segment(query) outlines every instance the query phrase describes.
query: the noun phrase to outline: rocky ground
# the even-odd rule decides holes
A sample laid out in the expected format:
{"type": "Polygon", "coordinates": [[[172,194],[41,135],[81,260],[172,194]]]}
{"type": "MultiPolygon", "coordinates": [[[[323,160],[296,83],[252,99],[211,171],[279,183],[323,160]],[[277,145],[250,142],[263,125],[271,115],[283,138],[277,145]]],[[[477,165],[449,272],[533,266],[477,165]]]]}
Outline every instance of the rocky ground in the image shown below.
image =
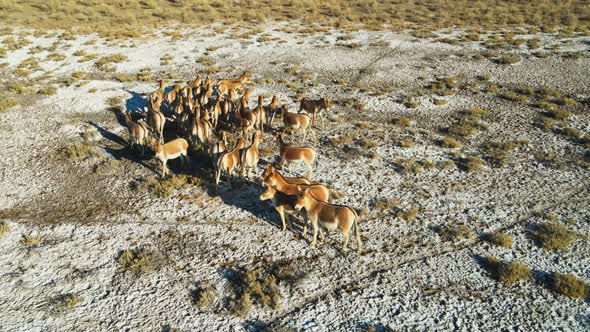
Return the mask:
{"type": "MultiPolygon", "coordinates": [[[[582,330],[590,328],[589,299],[572,299],[551,290],[552,273],[570,273],[590,282],[588,133],[589,129],[590,37],[561,38],[555,35],[519,36],[525,39],[540,38],[540,49],[532,50],[525,46],[491,51],[478,42],[443,43],[434,38],[418,38],[406,33],[374,32],[293,34],[269,26],[263,34],[238,38],[231,29],[219,34],[207,29],[188,32],[178,40],[160,34],[124,43],[85,35],[60,43],[65,61],[40,61],[40,67],[60,83],[55,95],[33,99],[0,114],[0,216],[9,229],[0,240],[0,331],[161,331],[294,329],[299,330],[582,330]],[[364,253],[341,252],[341,234],[333,233],[314,250],[298,225],[281,233],[279,217],[270,204],[257,199],[262,189],[258,178],[222,184],[219,194],[214,192],[206,155],[192,150],[192,168],[184,171],[172,162],[171,171],[182,178],[165,198],[157,194],[160,166],[150,153],[143,157],[128,147],[127,132],[116,112],[139,110],[159,78],[186,81],[215,67],[220,71],[214,77],[237,77],[244,69],[252,73],[252,104],[258,95],[276,95],[294,111],[301,96],[332,98],[337,106],[326,114],[326,128],[315,130],[318,141],[308,140],[320,153],[313,178],[333,188],[337,202],[363,211],[360,224],[364,253]],[[567,250],[553,251],[542,249],[531,237],[531,228],[548,220],[561,223],[580,235],[567,250]],[[530,278],[509,286],[494,279],[481,261],[486,256],[526,263],[532,270],[530,278]],[[255,271],[270,302],[254,297],[250,312],[240,311],[246,271],[255,271]],[[540,102],[565,97],[576,101],[563,107],[572,115],[548,128],[540,102]],[[96,67],[95,61],[79,62],[78,50],[100,55],[124,54],[127,60],[113,65],[115,72],[96,67]],[[457,138],[462,148],[440,146],[450,127],[469,121],[474,132],[457,138]],[[502,230],[513,238],[514,245],[507,249],[481,240],[483,234],[502,230]],[[127,250],[141,258],[134,267],[125,266],[120,256],[127,250]],[[526,87],[534,89],[526,101],[509,100],[505,93],[515,91],[522,97],[526,87]],[[498,156],[489,143],[513,143],[506,155],[498,156]],[[519,55],[515,64],[498,63],[504,53],[519,55]],[[466,236],[445,236],[444,229],[468,229],[466,236]],[[73,146],[88,148],[88,153],[76,157],[66,151],[73,146]],[[143,69],[149,80],[123,78],[143,69]],[[445,82],[445,93],[431,87],[432,82],[445,82]],[[470,115],[468,109],[481,108],[488,114],[470,115]],[[84,78],[71,82],[73,72],[84,72],[84,78]],[[547,97],[538,88],[560,92],[547,97]],[[572,138],[566,127],[582,134],[572,138]],[[211,300],[206,302],[203,290],[209,290],[211,300]]],[[[5,72],[17,67],[35,46],[47,47],[60,37],[30,37],[31,45],[7,53],[5,72]]],[[[258,176],[278,153],[272,133],[266,133],[258,176]]],[[[43,60],[48,51],[34,55],[43,60]]],[[[458,32],[441,37],[456,38],[458,32]]]]}

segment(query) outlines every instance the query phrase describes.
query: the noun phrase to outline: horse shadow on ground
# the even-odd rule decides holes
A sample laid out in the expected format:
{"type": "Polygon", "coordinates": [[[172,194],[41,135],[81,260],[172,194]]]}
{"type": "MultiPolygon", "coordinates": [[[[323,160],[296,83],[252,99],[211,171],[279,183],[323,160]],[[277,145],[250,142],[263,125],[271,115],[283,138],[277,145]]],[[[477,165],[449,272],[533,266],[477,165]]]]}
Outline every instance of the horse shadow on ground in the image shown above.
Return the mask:
{"type": "Polygon", "coordinates": [[[230,183],[227,183],[225,176],[222,176],[219,186],[216,190],[214,182],[208,188],[208,192],[209,196],[216,196],[220,197],[223,203],[251,213],[256,218],[261,219],[269,224],[278,228],[282,228],[282,223],[278,214],[270,201],[261,201],[259,197],[265,190],[258,179],[254,180],[245,178],[232,177],[230,183]]]}
{"type": "Polygon", "coordinates": [[[132,150],[127,141],[120,136],[110,131],[94,122],[87,122],[94,127],[99,133],[103,137],[115,144],[123,148],[117,148],[107,145],[102,147],[106,152],[117,160],[125,159],[138,164],[158,174],[156,168],[148,163],[147,162],[153,155],[146,146],[144,156],[141,156],[139,149],[132,150]]]}

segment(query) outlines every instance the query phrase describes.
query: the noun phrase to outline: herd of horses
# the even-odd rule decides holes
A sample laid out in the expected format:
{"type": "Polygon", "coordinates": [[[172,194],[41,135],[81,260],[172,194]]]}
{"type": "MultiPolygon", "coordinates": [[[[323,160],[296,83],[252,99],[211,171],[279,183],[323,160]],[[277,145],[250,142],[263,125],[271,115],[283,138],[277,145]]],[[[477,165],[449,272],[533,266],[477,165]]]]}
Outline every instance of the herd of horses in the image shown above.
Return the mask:
{"type": "MultiPolygon", "coordinates": [[[[322,112],[333,108],[333,104],[326,97],[315,100],[305,98],[301,99],[299,113],[289,112],[285,104],[281,105],[277,97],[273,96],[269,105],[264,105],[264,96],[258,96],[256,107],[250,108],[251,89],[245,85],[252,82],[247,72],[236,79],[224,79],[214,82],[209,76],[203,80],[199,77],[183,86],[176,84],[167,90],[164,80],[159,81],[159,88],[148,95],[143,119],[134,120],[129,111],[124,112],[125,122],[129,133],[131,149],[136,145],[143,155],[147,146],[162,163],[162,177],[169,173],[167,161],[180,158],[184,167],[188,160],[189,145],[206,149],[215,171],[215,185],[217,189],[221,180],[221,175],[225,173],[229,182],[233,176],[250,177],[252,172],[256,172],[260,156],[259,146],[264,137],[264,132],[273,130],[274,120],[279,114],[282,118],[282,127],[277,130],[275,136],[279,150],[280,164],[289,168],[292,163],[303,162],[307,168],[306,176],[287,177],[269,163],[262,175],[262,183],[267,190],[260,196],[260,200],[271,200],[282,221],[283,231],[290,215],[308,217],[313,229],[312,247],[316,246],[318,234],[324,239],[320,226],[328,230],[340,229],[344,238],[343,251],[347,251],[350,232],[354,227],[358,253],[362,252],[358,222],[358,216],[354,209],[348,206],[330,203],[330,191],[322,184],[311,181],[317,154],[313,147],[288,144],[283,140],[283,133],[288,130],[293,134],[299,130],[303,143],[309,130],[315,142],[316,138],[313,128],[316,116],[319,116],[324,127],[322,112]],[[164,142],[166,122],[173,122],[177,138],[164,142]],[[240,136],[233,148],[228,145],[227,134],[232,132],[240,136]]],[[[303,235],[307,236],[307,222],[303,221],[303,235]]]]}

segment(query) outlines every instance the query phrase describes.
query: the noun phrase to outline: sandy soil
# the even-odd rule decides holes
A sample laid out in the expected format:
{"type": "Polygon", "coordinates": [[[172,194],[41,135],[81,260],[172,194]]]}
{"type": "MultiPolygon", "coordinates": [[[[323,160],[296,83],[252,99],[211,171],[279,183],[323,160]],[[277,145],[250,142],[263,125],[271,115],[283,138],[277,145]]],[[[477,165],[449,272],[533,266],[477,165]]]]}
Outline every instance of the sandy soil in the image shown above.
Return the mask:
{"type": "MultiPolygon", "coordinates": [[[[134,41],[135,47],[125,47],[90,36],[68,41],[67,60],[62,63],[44,62],[40,65],[56,77],[69,76],[74,70],[94,73],[84,86],[59,87],[57,94],[0,114],[0,217],[10,225],[10,232],[0,240],[0,331],[59,331],[262,330],[267,327],[315,331],[404,330],[590,330],[590,306],[587,300],[572,300],[546,288],[549,273],[571,273],[588,282],[590,278],[590,245],[581,238],[567,252],[548,252],[535,245],[526,231],[552,213],[562,220],[576,219],[570,228],[587,235],[590,219],[589,170],[575,163],[586,151],[583,145],[538,127],[541,111],[530,104],[521,104],[499,98],[499,93],[482,92],[488,84],[552,87],[579,101],[568,124],[589,135],[590,37],[580,37],[561,47],[559,52],[576,51],[584,55],[576,60],[553,54],[546,58],[533,57],[525,47],[514,51],[524,58],[516,65],[501,65],[480,56],[484,49],[475,43],[449,45],[400,33],[361,31],[352,35],[361,46],[355,49],[335,45],[339,32],[301,36],[268,29],[268,34],[281,40],[260,43],[255,36],[246,41],[195,30],[192,38],[173,42],[167,37],[134,41]],[[341,252],[341,236],[334,232],[315,250],[297,229],[281,233],[279,217],[269,203],[257,200],[261,189],[258,180],[224,184],[218,196],[211,190],[210,171],[199,167],[207,162],[201,154],[192,154],[193,168],[184,172],[205,178],[203,185],[184,185],[168,198],[157,197],[143,186],[146,178],[159,178],[159,165],[151,155],[141,158],[127,147],[127,131],[107,105],[108,97],[121,96],[128,111],[142,107],[145,94],[157,88],[154,82],[118,82],[97,71],[91,62],[80,64],[72,54],[80,48],[100,55],[124,53],[129,61],[115,65],[118,73],[135,73],[146,65],[154,73],[189,80],[204,69],[197,61],[212,46],[220,48],[208,53],[222,70],[218,77],[234,77],[244,70],[251,71],[254,79],[252,104],[258,94],[277,95],[293,109],[298,105],[295,94],[287,85],[294,77],[285,71],[294,66],[312,74],[314,84],[304,85],[304,96],[341,100],[354,98],[364,105],[362,112],[340,102],[328,115],[326,129],[317,129],[319,158],[314,177],[344,195],[335,201],[367,211],[360,223],[365,253],[341,252]],[[230,275],[235,268],[278,263],[288,264],[303,275],[296,282],[279,281],[282,301],[278,311],[256,304],[247,318],[233,315],[227,303],[233,297],[230,275]],[[441,169],[441,162],[471,155],[485,156],[483,146],[486,142],[524,140],[506,167],[494,167],[487,159],[481,170],[469,173],[459,168],[441,169]],[[442,130],[452,124],[470,107],[486,108],[490,114],[481,120],[488,127],[469,138],[458,152],[437,144],[445,135],[442,130]],[[493,280],[479,262],[482,255],[526,262],[533,271],[533,279],[510,287],[493,280]],[[436,232],[437,227],[458,224],[466,225],[478,235],[502,229],[515,239],[513,249],[497,247],[476,238],[444,242],[436,232]],[[122,250],[140,247],[155,254],[154,270],[144,273],[119,272],[117,258],[122,250]],[[438,77],[455,76],[461,86],[444,107],[433,105],[433,94],[425,87],[438,77]],[[99,155],[80,161],[56,157],[57,149],[84,141],[83,132],[99,155]],[[201,285],[213,285],[219,300],[204,310],[192,303],[190,292],[201,285]],[[415,175],[402,172],[396,162],[401,158],[434,161],[438,166],[415,175]],[[83,300],[75,309],[58,310],[56,300],[62,294],[74,294],[83,300]],[[377,198],[399,198],[399,208],[382,211],[374,207],[377,198]],[[42,235],[45,241],[37,248],[27,248],[20,242],[23,235],[42,235]],[[379,143],[371,150],[379,156],[371,159],[358,142],[364,136],[379,143]],[[395,215],[412,207],[420,209],[415,221],[405,221],[395,215]],[[399,103],[406,95],[414,95],[422,103],[414,110],[399,103]],[[413,124],[407,131],[391,121],[402,116],[412,116],[413,124]],[[118,166],[105,174],[95,168],[113,158],[118,166]],[[329,139],[345,134],[353,138],[351,143],[331,145],[329,139]],[[556,162],[541,162],[535,155],[547,151],[555,153],[556,162]],[[401,138],[413,138],[415,146],[403,149],[397,144],[401,138]],[[159,60],[165,53],[173,56],[172,63],[163,66],[159,60]],[[98,40],[94,46],[83,45],[89,38],[98,40]],[[476,88],[464,88],[465,84],[479,82],[476,88]],[[488,74],[489,83],[477,78],[488,74]]],[[[28,47],[51,44],[55,38],[31,38],[33,45],[8,54],[9,69],[27,57],[28,47]]],[[[275,140],[267,132],[263,146],[274,151],[259,164],[259,174],[276,153],[275,140]]],[[[555,37],[541,36],[544,48],[560,42],[555,37]]],[[[184,173],[172,162],[172,172],[184,173]]]]}

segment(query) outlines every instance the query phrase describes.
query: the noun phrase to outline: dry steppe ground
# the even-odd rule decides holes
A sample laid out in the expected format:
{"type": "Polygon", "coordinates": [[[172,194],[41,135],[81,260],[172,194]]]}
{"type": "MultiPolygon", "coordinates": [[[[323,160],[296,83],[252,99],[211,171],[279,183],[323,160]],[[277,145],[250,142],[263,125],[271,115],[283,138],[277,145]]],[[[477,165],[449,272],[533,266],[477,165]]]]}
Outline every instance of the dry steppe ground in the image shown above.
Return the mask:
{"type": "MultiPolygon", "coordinates": [[[[256,33],[236,26],[164,30],[133,39],[108,39],[99,36],[7,29],[2,37],[0,121],[0,280],[0,331],[179,331],[244,330],[376,331],[407,330],[590,330],[590,308],[587,284],[590,280],[589,210],[590,140],[590,38],[579,32],[551,33],[523,30],[485,34],[449,29],[427,33],[329,29],[305,32],[296,23],[274,23],[257,27],[256,33]],[[171,161],[172,178],[160,179],[159,164],[150,152],[143,157],[131,150],[120,112],[143,109],[146,94],[156,89],[156,79],[183,82],[208,74],[215,78],[236,77],[245,70],[252,74],[252,105],[258,95],[276,95],[294,111],[301,96],[331,98],[337,106],[326,114],[326,129],[316,129],[318,141],[307,140],[320,152],[313,178],[332,188],[335,202],[352,206],[361,212],[362,255],[341,252],[341,236],[334,231],[314,250],[298,224],[281,233],[279,217],[269,203],[257,200],[262,189],[258,178],[224,183],[216,194],[207,157],[197,147],[191,150],[192,167],[184,170],[171,161]]],[[[272,133],[265,133],[257,175],[278,153],[272,133]]]]}

